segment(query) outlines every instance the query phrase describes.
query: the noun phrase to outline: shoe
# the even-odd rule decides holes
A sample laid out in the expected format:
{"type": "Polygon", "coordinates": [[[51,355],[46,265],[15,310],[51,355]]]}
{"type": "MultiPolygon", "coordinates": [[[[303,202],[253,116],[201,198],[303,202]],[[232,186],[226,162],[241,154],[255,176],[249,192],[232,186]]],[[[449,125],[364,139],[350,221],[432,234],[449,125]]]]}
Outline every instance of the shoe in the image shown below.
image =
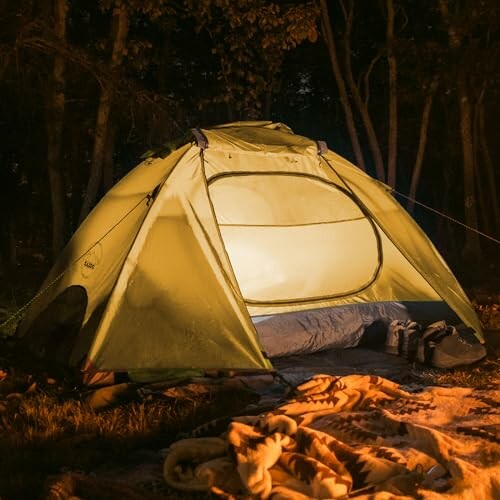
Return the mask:
{"type": "Polygon", "coordinates": [[[469,342],[464,338],[455,330],[455,332],[443,338],[435,347],[433,352],[431,361],[432,365],[438,368],[452,368],[463,365],[468,365],[476,362],[482,359],[486,356],[486,350],[484,346],[478,342],[473,343],[469,342]]]}
{"type": "Polygon", "coordinates": [[[417,340],[421,331],[421,327],[417,323],[410,320],[401,321],[399,320],[393,320],[389,325],[386,337],[385,348],[386,353],[394,355],[399,355],[408,359],[412,357],[417,348],[417,340]]]}
{"type": "Polygon", "coordinates": [[[433,352],[438,343],[445,337],[456,331],[453,326],[448,326],[444,320],[442,320],[431,324],[424,330],[418,341],[415,358],[422,364],[431,364],[433,352]]]}
{"type": "Polygon", "coordinates": [[[403,339],[401,347],[401,355],[409,360],[413,360],[415,358],[418,344],[418,341],[422,334],[422,330],[420,325],[417,323],[409,320],[405,322],[405,327],[402,333],[403,339]]]}
{"type": "Polygon", "coordinates": [[[400,338],[402,333],[404,329],[404,322],[397,320],[393,320],[389,325],[386,336],[385,348],[385,352],[392,355],[399,355],[400,353],[399,347],[400,343],[400,338]]]}

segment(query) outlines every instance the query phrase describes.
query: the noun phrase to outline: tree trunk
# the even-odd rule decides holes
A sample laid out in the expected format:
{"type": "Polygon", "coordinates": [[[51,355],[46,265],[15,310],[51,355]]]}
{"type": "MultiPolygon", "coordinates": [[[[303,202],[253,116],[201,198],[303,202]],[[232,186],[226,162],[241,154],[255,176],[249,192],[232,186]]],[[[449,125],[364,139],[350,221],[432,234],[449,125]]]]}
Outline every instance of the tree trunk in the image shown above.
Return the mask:
{"type": "Polygon", "coordinates": [[[226,103],[226,111],[227,121],[229,122],[233,122],[234,120],[234,114],[233,107],[231,103],[226,103]]]}
{"type": "MultiPolygon", "coordinates": [[[[114,94],[113,79],[104,83],[101,92],[97,113],[94,144],[92,158],[88,183],[81,207],[79,221],[82,222],[91,210],[97,200],[98,192],[102,182],[103,170],[104,153],[109,126],[109,117],[114,94]]],[[[129,14],[125,5],[121,4],[113,9],[112,33],[113,47],[110,65],[111,70],[116,75],[122,62],[129,28],[129,14]]]]}
{"type": "MultiPolygon", "coordinates": [[[[459,111],[459,125],[462,147],[464,186],[464,205],[465,223],[473,229],[477,229],[478,223],[475,190],[475,173],[474,154],[472,136],[472,114],[470,101],[468,93],[466,75],[464,68],[459,59],[459,54],[462,43],[461,34],[450,18],[448,0],[439,0],[440,12],[448,33],[449,48],[454,52],[457,65],[457,95],[459,111]]],[[[464,256],[475,258],[480,256],[480,246],[478,234],[469,229],[465,234],[464,256]]]]}
{"type": "Polygon", "coordinates": [[[17,264],[17,247],[16,226],[12,216],[8,224],[8,267],[9,271],[15,271],[17,264]]]}
{"type": "Polygon", "coordinates": [[[271,118],[271,111],[272,107],[273,95],[271,91],[270,90],[266,92],[264,100],[264,112],[263,119],[266,120],[270,120],[271,118]]]}
{"type": "MultiPolygon", "coordinates": [[[[52,216],[52,257],[57,256],[63,247],[65,240],[65,192],[62,171],[62,144],[65,103],[65,78],[64,74],[65,62],[63,57],[56,55],[54,61],[51,86],[48,98],[47,141],[47,153],[48,175],[50,189],[52,216]]],[[[53,5],[54,25],[55,36],[61,43],[65,43],[66,31],[66,20],[68,8],[66,0],[55,0],[53,5]]]]}
{"type": "Polygon", "coordinates": [[[110,190],[114,183],[114,154],[115,146],[116,126],[110,125],[109,128],[106,140],[106,144],[103,161],[103,189],[105,193],[110,190]]]}
{"type": "MultiPolygon", "coordinates": [[[[460,68],[457,80],[457,96],[459,103],[460,119],[460,131],[462,147],[464,178],[464,194],[465,216],[465,223],[472,228],[477,229],[478,225],[476,197],[475,194],[475,172],[474,157],[472,137],[472,119],[471,106],[467,91],[466,80],[466,76],[462,68],[460,68]]],[[[479,256],[480,252],[479,238],[477,233],[470,230],[466,232],[466,241],[464,251],[464,255],[469,255],[473,257],[479,256]]]]}
{"type": "Polygon", "coordinates": [[[407,210],[411,213],[413,213],[416,195],[421,176],[423,162],[427,141],[430,115],[434,96],[438,86],[439,81],[436,74],[431,82],[429,90],[425,98],[422,114],[418,145],[415,163],[412,173],[409,193],[408,197],[407,210]]]}
{"type": "Polygon", "coordinates": [[[82,146],[82,129],[88,129],[83,123],[81,127],[73,127],[70,131],[70,135],[68,153],[68,162],[70,167],[71,197],[68,212],[68,228],[70,235],[76,230],[78,226],[80,206],[85,181],[84,177],[83,167],[86,162],[86,158],[82,158],[82,150],[87,149],[82,146]]]}
{"type": "Polygon", "coordinates": [[[0,277],[4,274],[12,276],[17,267],[17,245],[16,228],[14,220],[14,216],[11,212],[9,215],[5,214],[1,221],[0,232],[0,277]]]}
{"type": "Polygon", "coordinates": [[[351,105],[346,90],[344,79],[340,67],[329,16],[328,8],[326,0],[320,0],[322,29],[324,37],[325,43],[327,47],[334,75],[338,88],[340,96],[340,101],[343,108],[346,119],[346,123],[351,142],[356,163],[359,168],[366,170],[365,164],[354,120],[351,105]]]}
{"type": "Polygon", "coordinates": [[[492,209],[492,214],[493,226],[497,234],[500,234],[500,208],[497,194],[495,174],[493,162],[489,150],[486,138],[486,132],[484,110],[484,105],[482,101],[479,106],[478,115],[478,130],[480,150],[483,160],[485,176],[489,194],[490,202],[490,206],[492,209]]]}
{"type": "Polygon", "coordinates": [[[386,0],[387,16],[387,29],[386,33],[387,51],[387,56],[389,72],[389,126],[388,147],[387,176],[388,184],[394,188],[396,184],[397,160],[398,120],[397,109],[397,66],[396,59],[394,55],[394,9],[393,0],[386,0]]]}
{"type": "MultiPolygon", "coordinates": [[[[345,12],[346,18],[346,26],[344,34],[344,60],[346,71],[346,79],[355,104],[361,117],[367,136],[371,152],[374,160],[377,177],[380,181],[385,182],[385,170],[384,163],[380,147],[369,111],[367,101],[363,101],[358,85],[355,84],[351,62],[351,53],[350,40],[352,28],[352,23],[354,8],[353,0],[349,0],[349,9],[345,12]]],[[[366,95],[368,96],[369,92],[368,85],[368,79],[366,79],[366,95]]]]}
{"type": "Polygon", "coordinates": [[[481,178],[479,157],[478,159],[479,149],[479,108],[484,95],[485,89],[484,85],[476,101],[472,107],[472,141],[474,157],[473,160],[477,170],[475,177],[475,182],[476,194],[478,201],[478,226],[484,231],[490,235],[492,231],[491,211],[489,207],[487,189],[485,185],[484,179],[481,178]]]}

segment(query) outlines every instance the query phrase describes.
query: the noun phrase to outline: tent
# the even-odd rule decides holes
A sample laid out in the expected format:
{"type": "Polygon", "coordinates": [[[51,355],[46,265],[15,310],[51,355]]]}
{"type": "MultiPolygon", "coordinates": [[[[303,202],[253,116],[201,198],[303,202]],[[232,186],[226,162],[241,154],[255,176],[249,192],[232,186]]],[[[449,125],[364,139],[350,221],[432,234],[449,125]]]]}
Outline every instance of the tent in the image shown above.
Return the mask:
{"type": "Polygon", "coordinates": [[[482,330],[471,304],[435,247],[390,193],[388,188],[327,148],[325,144],[294,134],[286,125],[268,122],[240,122],[192,132],[195,139],[164,158],[151,156],[125,176],[101,200],[74,235],[58,259],[17,331],[36,352],[89,372],[126,372],[136,380],[151,380],[187,370],[272,370],[272,365],[263,346],[266,337],[278,355],[284,355],[294,339],[265,325],[277,319],[304,325],[303,319],[320,327],[326,316],[331,329],[350,327],[354,310],[374,321],[391,307],[417,319],[441,319],[444,310],[473,329],[482,343],[482,330]]]}

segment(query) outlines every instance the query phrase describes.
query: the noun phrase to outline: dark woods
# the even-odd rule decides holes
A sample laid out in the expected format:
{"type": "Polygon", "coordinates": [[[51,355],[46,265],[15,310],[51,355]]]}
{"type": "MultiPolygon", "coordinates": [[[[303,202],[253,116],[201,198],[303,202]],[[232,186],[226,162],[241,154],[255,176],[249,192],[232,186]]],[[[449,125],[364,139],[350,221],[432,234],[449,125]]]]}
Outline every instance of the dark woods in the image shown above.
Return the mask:
{"type": "MultiPolygon", "coordinates": [[[[401,192],[500,239],[499,176],[496,159],[500,153],[496,120],[500,110],[500,7],[497,0],[381,0],[373,2],[350,0],[309,1],[231,0],[0,0],[0,274],[41,261],[50,262],[102,195],[140,160],[141,153],[152,149],[171,150],[187,139],[186,132],[192,127],[245,119],[268,119],[287,123],[297,133],[328,141],[329,147],[401,192]]],[[[476,259],[498,255],[498,246],[400,198],[450,259],[476,259]]]]}

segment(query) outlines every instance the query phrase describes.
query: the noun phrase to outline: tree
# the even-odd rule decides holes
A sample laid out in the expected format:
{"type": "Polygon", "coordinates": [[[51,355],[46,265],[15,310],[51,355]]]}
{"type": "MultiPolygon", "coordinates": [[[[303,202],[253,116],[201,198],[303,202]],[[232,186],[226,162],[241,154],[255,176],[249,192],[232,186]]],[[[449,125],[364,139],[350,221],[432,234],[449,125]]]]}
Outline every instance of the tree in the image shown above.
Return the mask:
{"type": "Polygon", "coordinates": [[[393,0],[386,0],[386,11],[387,15],[386,26],[387,57],[388,65],[389,95],[389,103],[388,107],[389,113],[389,126],[388,149],[387,172],[387,181],[389,185],[394,188],[396,186],[397,156],[398,128],[398,124],[397,103],[398,99],[397,94],[397,65],[394,50],[394,24],[395,12],[393,0]]]}
{"type": "MultiPolygon", "coordinates": [[[[100,95],[96,119],[94,144],[92,158],[87,186],[83,199],[79,219],[81,223],[84,220],[92,208],[96,201],[101,184],[103,175],[103,163],[105,155],[105,149],[109,128],[110,112],[115,91],[113,78],[103,82],[103,84],[100,95]]],[[[123,3],[119,3],[114,6],[112,14],[112,26],[111,30],[112,50],[109,66],[114,76],[116,76],[120,68],[124,56],[130,21],[128,7],[123,3]]]]}
{"type": "MultiPolygon", "coordinates": [[[[472,111],[468,87],[467,77],[464,65],[460,61],[460,53],[463,48],[463,31],[450,13],[448,0],[439,0],[439,6],[443,22],[447,32],[449,47],[456,63],[456,94],[459,112],[459,124],[462,152],[464,184],[465,223],[473,229],[478,229],[478,220],[475,187],[475,168],[472,129],[472,111]]],[[[466,234],[466,241],[463,254],[476,258],[480,253],[480,247],[478,233],[469,230],[466,234]]]]}
{"type": "Polygon", "coordinates": [[[478,119],[478,126],[477,130],[478,138],[478,143],[483,162],[483,166],[484,176],[480,175],[478,181],[479,183],[483,182],[485,185],[485,199],[487,191],[489,198],[489,203],[485,202],[484,214],[487,220],[489,214],[491,218],[491,224],[486,225],[487,230],[500,235],[500,205],[497,194],[497,183],[495,175],[495,171],[493,161],[491,157],[490,150],[487,139],[487,131],[484,104],[484,92],[479,102],[477,111],[478,119]]]}
{"type": "MultiPolygon", "coordinates": [[[[65,200],[65,189],[62,171],[63,129],[65,102],[65,60],[61,54],[54,55],[52,78],[48,98],[48,117],[46,121],[47,131],[47,163],[51,197],[52,219],[52,255],[57,256],[65,244],[65,215],[66,211],[65,200]]],[[[68,7],[66,0],[54,0],[52,4],[53,9],[54,29],[55,40],[62,44],[66,44],[66,22],[68,7]]]]}
{"type": "Polygon", "coordinates": [[[253,119],[265,117],[270,119],[272,98],[279,91],[281,69],[286,53],[306,41],[315,42],[317,38],[317,23],[318,11],[313,2],[297,2],[284,5],[280,2],[261,0],[245,0],[237,2],[229,0],[187,0],[187,4],[197,24],[197,31],[207,31],[212,45],[211,53],[217,57],[219,64],[217,75],[219,83],[218,92],[201,105],[226,103],[227,109],[227,116],[229,120],[246,118],[253,119]]]}
{"type": "Polygon", "coordinates": [[[439,79],[435,74],[428,86],[428,90],[425,96],[420,125],[419,136],[417,151],[414,165],[412,170],[410,186],[409,190],[407,208],[411,214],[414,209],[416,195],[418,186],[421,178],[424,156],[427,142],[430,116],[434,97],[438,87],[439,79]]]}
{"type": "MultiPolygon", "coordinates": [[[[353,111],[346,89],[345,80],[339,63],[339,59],[332,29],[327,2],[326,0],[320,0],[321,12],[321,23],[324,40],[328,50],[331,65],[335,78],[340,96],[340,100],[344,113],[347,127],[356,163],[361,170],[366,170],[365,163],[357,130],[353,115],[353,111]]],[[[378,171],[379,175],[382,175],[382,172],[378,171]]],[[[347,19],[352,20],[351,16],[347,19]]],[[[350,5],[353,5],[351,1],[350,5]]]]}

